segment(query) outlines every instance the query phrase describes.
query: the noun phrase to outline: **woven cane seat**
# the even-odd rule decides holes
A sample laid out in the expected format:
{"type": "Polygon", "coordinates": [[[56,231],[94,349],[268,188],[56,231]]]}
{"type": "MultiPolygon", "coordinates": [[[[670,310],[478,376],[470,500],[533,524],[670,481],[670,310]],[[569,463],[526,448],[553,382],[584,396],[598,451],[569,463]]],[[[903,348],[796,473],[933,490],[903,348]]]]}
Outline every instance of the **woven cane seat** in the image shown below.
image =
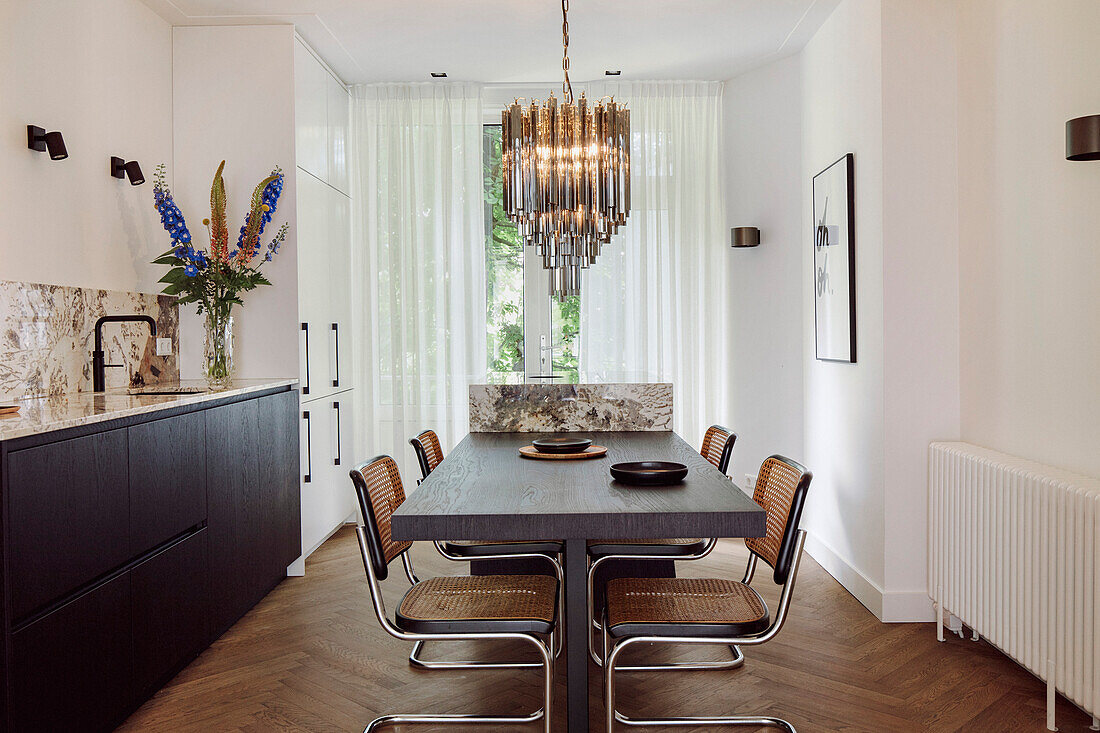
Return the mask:
{"type": "Polygon", "coordinates": [[[622,578],[609,581],[606,591],[609,632],[613,637],[647,635],[703,637],[732,637],[756,634],[765,631],[769,624],[769,611],[763,599],[749,586],[741,582],[719,579],[675,578],[622,578]]]}
{"type": "Polygon", "coordinates": [[[593,540],[588,542],[588,549],[589,555],[596,558],[609,555],[658,555],[672,557],[700,554],[706,547],[708,540],[700,538],[673,538],[671,539],[623,539],[593,540]]]}
{"type": "Polygon", "coordinates": [[[551,576],[531,575],[490,575],[480,576],[436,577],[416,584],[402,598],[395,615],[397,625],[405,631],[417,633],[487,633],[491,632],[550,633],[554,626],[557,601],[557,580],[551,576]]]}
{"type": "Polygon", "coordinates": [[[556,555],[562,552],[562,543],[553,541],[532,541],[528,542],[516,541],[456,540],[442,543],[444,550],[449,554],[468,558],[487,557],[503,554],[533,554],[556,555]]]}

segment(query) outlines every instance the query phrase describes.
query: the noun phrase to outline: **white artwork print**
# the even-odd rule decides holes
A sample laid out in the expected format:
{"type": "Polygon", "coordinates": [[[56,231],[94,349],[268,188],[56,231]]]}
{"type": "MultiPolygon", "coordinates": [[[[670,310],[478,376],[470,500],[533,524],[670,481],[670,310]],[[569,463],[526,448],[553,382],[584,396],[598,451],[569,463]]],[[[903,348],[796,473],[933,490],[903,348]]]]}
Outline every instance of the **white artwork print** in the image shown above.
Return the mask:
{"type": "Polygon", "coordinates": [[[855,362],[855,326],[853,278],[852,185],[851,181],[853,156],[848,154],[813,178],[814,229],[813,233],[815,310],[816,326],[816,355],[818,359],[847,362],[855,362]]]}

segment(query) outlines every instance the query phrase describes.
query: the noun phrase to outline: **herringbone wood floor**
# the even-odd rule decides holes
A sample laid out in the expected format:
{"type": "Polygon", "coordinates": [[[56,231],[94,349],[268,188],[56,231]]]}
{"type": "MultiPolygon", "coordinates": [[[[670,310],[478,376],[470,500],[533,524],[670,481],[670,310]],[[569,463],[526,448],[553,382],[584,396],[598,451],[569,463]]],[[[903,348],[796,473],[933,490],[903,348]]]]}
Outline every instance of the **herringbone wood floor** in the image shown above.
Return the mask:
{"type": "MultiPolygon", "coordinates": [[[[409,645],[386,636],[373,617],[354,534],[346,528],[335,535],[309,560],[306,577],[287,580],[125,723],[123,731],[310,731],[360,731],[374,716],[386,712],[525,712],[540,706],[536,671],[415,671],[406,664],[409,645]]],[[[803,733],[819,731],[1044,731],[1044,685],[988,645],[951,636],[946,644],[937,644],[931,624],[881,624],[808,556],[804,559],[789,623],[771,643],[748,649],[746,666],[737,671],[623,674],[618,690],[621,710],[640,715],[701,715],[733,712],[767,713],[787,718],[803,733]]],[[[740,577],[746,555],[741,542],[725,540],[709,558],[680,566],[684,575],[740,577]]],[[[421,577],[465,572],[465,566],[442,559],[423,542],[414,548],[414,562],[421,577]]],[[[469,643],[428,646],[436,658],[474,652],[485,659],[531,652],[469,643]]],[[[1066,733],[1088,730],[1089,717],[1060,699],[1059,726],[1066,733]]],[[[599,674],[593,665],[591,705],[593,730],[599,730],[603,710],[599,674]]],[[[385,588],[390,610],[407,587],[397,566],[385,588]]],[[[554,720],[563,720],[564,683],[559,679],[554,720]]],[[[763,590],[770,582],[760,573],[756,585],[763,590]]],[[[639,650],[653,659],[666,650],[639,650]]],[[[775,594],[764,594],[774,609],[775,594]]],[[[683,655],[708,653],[696,648],[683,655]]],[[[456,725],[440,729],[459,733],[456,725]]],[[[406,731],[430,729],[405,726],[406,731]]]]}

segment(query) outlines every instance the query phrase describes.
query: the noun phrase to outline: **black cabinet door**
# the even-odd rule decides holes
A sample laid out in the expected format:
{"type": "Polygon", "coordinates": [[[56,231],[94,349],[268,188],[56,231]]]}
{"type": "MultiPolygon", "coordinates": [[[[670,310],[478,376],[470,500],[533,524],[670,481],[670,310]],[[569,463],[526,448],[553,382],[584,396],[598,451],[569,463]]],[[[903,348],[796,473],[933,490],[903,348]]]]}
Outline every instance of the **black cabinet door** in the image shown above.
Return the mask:
{"type": "Polygon", "coordinates": [[[14,731],[18,732],[69,731],[95,731],[108,729],[127,708],[131,701],[132,658],[129,574],[123,574],[45,616],[12,636],[12,663],[9,671],[14,731]]]}
{"type": "MultiPolygon", "coordinates": [[[[206,456],[205,421],[204,412],[195,412],[141,424],[129,428],[129,441],[131,554],[138,555],[203,522],[207,517],[206,456]]],[[[234,445],[224,445],[223,450],[232,450],[234,445]]]]}
{"type": "Polygon", "coordinates": [[[8,542],[11,603],[13,618],[20,618],[125,563],[130,558],[126,431],[121,429],[12,452],[8,458],[9,473],[8,502],[8,542]]]}
{"type": "Polygon", "coordinates": [[[260,599],[271,583],[264,569],[270,564],[264,556],[265,517],[268,512],[259,477],[260,454],[258,405],[256,399],[206,410],[207,467],[208,477],[208,527],[210,538],[210,593],[213,630],[219,634],[238,619],[260,599]]]}
{"type": "Polygon", "coordinates": [[[268,537],[269,549],[265,551],[273,562],[272,571],[278,577],[284,576],[286,568],[301,555],[301,496],[299,480],[299,466],[300,456],[298,414],[299,397],[295,390],[264,397],[258,400],[260,436],[260,482],[270,497],[265,522],[274,530],[268,537]]]}
{"type": "Polygon", "coordinates": [[[198,653],[209,641],[207,529],[203,529],[155,555],[131,570],[133,649],[133,688],[136,699],[143,699],[154,692],[173,674],[198,653]]]}

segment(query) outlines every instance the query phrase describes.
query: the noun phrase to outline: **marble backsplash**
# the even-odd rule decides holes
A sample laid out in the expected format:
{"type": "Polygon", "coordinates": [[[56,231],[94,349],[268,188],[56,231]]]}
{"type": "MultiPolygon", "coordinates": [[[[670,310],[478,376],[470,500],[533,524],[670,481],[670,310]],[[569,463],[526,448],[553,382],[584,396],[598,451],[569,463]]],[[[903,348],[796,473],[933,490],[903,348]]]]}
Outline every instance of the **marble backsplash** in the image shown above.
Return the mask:
{"type": "Polygon", "coordinates": [[[574,432],[597,431],[672,431],[673,403],[673,389],[670,383],[624,383],[620,384],[502,385],[471,385],[469,389],[470,432],[574,432]]]}
{"type": "Polygon", "coordinates": [[[145,323],[109,323],[103,327],[103,342],[107,364],[122,364],[125,368],[107,368],[105,385],[109,388],[179,381],[179,370],[177,361],[179,313],[175,298],[169,296],[6,281],[0,281],[0,397],[38,396],[91,391],[91,359],[94,346],[94,323],[102,315],[143,314],[153,317],[157,324],[158,337],[172,339],[172,356],[157,357],[155,343],[145,323]]]}

